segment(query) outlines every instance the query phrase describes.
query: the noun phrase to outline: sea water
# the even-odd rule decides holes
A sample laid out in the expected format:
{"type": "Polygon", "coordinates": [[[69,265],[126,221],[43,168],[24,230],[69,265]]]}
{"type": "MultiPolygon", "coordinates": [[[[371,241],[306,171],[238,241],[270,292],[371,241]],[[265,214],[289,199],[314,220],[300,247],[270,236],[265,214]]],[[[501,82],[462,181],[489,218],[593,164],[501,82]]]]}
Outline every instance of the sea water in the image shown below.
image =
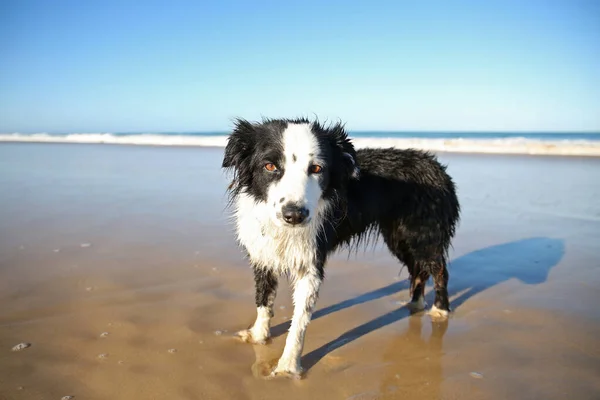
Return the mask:
{"type": "MultiPolygon", "coordinates": [[[[600,156],[600,133],[502,132],[412,132],[390,131],[349,131],[356,148],[375,147],[414,148],[423,150],[447,152],[510,154],[530,154],[596,156],[600,156]]],[[[0,133],[0,142],[47,142],[70,143],[125,144],[133,145],[224,147],[227,142],[227,132],[139,132],[132,133],[0,133]]]]}

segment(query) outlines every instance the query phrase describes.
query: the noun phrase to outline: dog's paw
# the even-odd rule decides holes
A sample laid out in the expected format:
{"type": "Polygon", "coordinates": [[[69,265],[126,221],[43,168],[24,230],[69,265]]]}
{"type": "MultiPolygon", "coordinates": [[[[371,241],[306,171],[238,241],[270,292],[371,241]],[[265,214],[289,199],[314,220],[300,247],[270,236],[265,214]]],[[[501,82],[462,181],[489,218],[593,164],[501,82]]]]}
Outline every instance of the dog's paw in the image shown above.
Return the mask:
{"type": "Polygon", "coordinates": [[[302,378],[302,369],[300,369],[296,371],[274,369],[268,377],[270,379],[278,379],[283,378],[295,380],[301,380],[302,378]]]}
{"type": "Polygon", "coordinates": [[[241,341],[246,343],[264,345],[268,343],[270,338],[268,336],[264,337],[256,337],[253,333],[251,329],[247,329],[236,332],[234,336],[241,340],[241,341]]]}
{"type": "Polygon", "coordinates": [[[448,319],[449,315],[449,311],[441,309],[433,305],[431,309],[428,313],[432,319],[437,320],[444,320],[448,319]]]}
{"type": "Polygon", "coordinates": [[[419,312],[424,310],[425,309],[427,305],[423,297],[421,297],[416,301],[412,301],[408,303],[406,305],[409,310],[413,312],[419,312]]]}
{"type": "Polygon", "coordinates": [[[276,368],[270,373],[270,378],[287,378],[295,380],[301,380],[302,378],[303,370],[299,363],[299,362],[280,359],[278,363],[276,368]]]}

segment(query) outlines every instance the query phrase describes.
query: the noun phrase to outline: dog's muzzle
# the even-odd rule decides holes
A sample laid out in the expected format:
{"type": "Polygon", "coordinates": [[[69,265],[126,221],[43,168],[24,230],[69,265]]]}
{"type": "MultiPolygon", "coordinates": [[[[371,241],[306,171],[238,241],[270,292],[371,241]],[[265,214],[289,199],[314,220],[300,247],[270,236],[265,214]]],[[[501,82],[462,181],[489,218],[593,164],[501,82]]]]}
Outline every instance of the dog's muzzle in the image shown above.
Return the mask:
{"type": "Polygon", "coordinates": [[[282,207],[282,219],[287,223],[291,225],[297,225],[301,224],[306,221],[309,215],[309,210],[305,207],[297,205],[298,204],[288,203],[282,207]]]}

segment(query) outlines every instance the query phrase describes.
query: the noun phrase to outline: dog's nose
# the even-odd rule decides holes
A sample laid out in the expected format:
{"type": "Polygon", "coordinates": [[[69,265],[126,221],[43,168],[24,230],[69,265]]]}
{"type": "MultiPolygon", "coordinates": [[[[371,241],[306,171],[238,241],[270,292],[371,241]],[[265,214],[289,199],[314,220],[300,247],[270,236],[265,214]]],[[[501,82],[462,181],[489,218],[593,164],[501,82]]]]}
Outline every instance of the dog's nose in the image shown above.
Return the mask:
{"type": "Polygon", "coordinates": [[[282,207],[282,214],[284,221],[292,225],[296,225],[301,223],[306,220],[309,214],[309,210],[304,207],[300,207],[296,205],[292,204],[288,204],[282,207]]]}

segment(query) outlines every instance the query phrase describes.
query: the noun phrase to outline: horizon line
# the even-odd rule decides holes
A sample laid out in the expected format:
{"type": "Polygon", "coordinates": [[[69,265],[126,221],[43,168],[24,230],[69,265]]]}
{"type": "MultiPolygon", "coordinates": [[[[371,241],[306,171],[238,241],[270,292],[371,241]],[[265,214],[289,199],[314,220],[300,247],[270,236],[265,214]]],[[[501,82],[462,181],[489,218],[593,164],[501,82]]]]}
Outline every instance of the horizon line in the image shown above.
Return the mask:
{"type": "MultiPolygon", "coordinates": [[[[504,133],[507,134],[600,134],[600,130],[516,130],[428,130],[394,129],[344,129],[348,132],[364,133],[362,132],[377,133],[444,133],[448,134],[459,133],[471,133],[494,134],[504,133]]],[[[106,131],[102,130],[88,131],[84,130],[70,131],[39,131],[35,132],[9,131],[0,131],[0,135],[15,134],[180,134],[203,133],[220,133],[227,135],[231,133],[231,130],[224,130],[221,129],[217,130],[146,130],[106,131]]]]}

